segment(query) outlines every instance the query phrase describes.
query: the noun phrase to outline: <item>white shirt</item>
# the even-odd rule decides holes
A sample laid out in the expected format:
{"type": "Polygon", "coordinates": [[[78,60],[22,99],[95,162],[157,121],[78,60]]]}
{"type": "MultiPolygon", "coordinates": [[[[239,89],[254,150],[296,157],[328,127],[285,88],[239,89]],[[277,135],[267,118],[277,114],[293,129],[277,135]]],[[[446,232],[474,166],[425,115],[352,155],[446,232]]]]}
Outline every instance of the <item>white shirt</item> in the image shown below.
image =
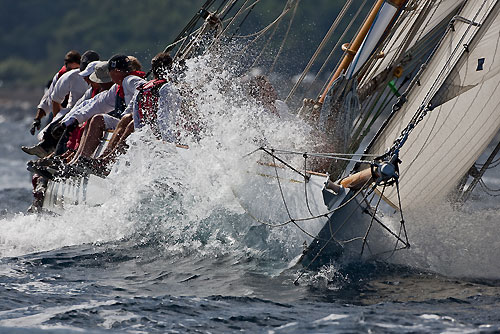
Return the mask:
{"type": "Polygon", "coordinates": [[[82,97],[74,104],[73,108],[77,106],[83,102],[84,101],[92,98],[93,90],[93,88],[91,87],[89,88],[88,88],[82,97]]]}
{"type": "Polygon", "coordinates": [[[76,103],[85,93],[88,88],[88,84],[85,81],[82,76],[79,75],[80,69],[74,69],[67,72],[58,79],[56,84],[53,90],[50,95],[50,99],[58,103],[63,103],[65,96],[69,94],[67,109],[71,109],[76,103]]]}
{"type": "MultiPolygon", "coordinates": [[[[157,119],[157,123],[163,140],[170,142],[176,142],[175,129],[176,124],[181,105],[181,98],[176,88],[166,82],[158,91],[159,96],[158,100],[157,119]]],[[[133,112],[134,128],[139,129],[144,125],[140,122],[137,94],[130,106],[133,112]]]]}
{"type": "Polygon", "coordinates": [[[101,92],[90,99],[83,101],[79,104],[72,108],[71,111],[66,114],[62,121],[67,126],[71,124],[76,120],[81,125],[95,115],[108,113],[114,110],[115,106],[116,84],[109,89],[109,90],[101,92]]]}
{"type": "MultiPolygon", "coordinates": [[[[64,117],[63,122],[68,125],[74,122],[75,119],[80,124],[81,124],[98,114],[105,114],[114,110],[116,97],[117,85],[115,84],[108,90],[97,94],[94,98],[84,101],[75,107],[64,117]]],[[[131,75],[124,78],[122,84],[124,92],[124,97],[126,105],[128,105],[136,92],[136,88],[147,81],[135,75],[131,75]]]]}
{"type": "Polygon", "coordinates": [[[122,86],[123,86],[124,94],[125,104],[127,107],[136,93],[138,87],[146,82],[145,80],[135,75],[129,75],[123,79],[122,86]]]}
{"type": "Polygon", "coordinates": [[[48,89],[46,89],[37,107],[43,110],[47,113],[53,112],[52,111],[52,101],[50,97],[50,95],[55,87],[56,83],[59,78],[59,72],[57,72],[54,76],[50,85],[48,89]]]}

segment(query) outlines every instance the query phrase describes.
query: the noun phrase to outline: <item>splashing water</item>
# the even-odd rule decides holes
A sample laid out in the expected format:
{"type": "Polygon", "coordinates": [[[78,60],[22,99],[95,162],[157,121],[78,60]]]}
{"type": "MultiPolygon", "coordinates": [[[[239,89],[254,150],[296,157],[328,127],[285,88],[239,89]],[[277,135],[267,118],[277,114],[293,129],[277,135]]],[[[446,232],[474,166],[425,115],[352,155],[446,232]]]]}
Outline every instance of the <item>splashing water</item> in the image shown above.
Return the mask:
{"type": "MultiPolygon", "coordinates": [[[[309,126],[294,118],[283,120],[266,110],[262,104],[248,95],[246,85],[237,77],[238,69],[228,65],[224,58],[211,55],[188,60],[185,73],[177,85],[182,94],[189,97],[189,103],[202,125],[201,135],[197,138],[182,128],[178,129],[183,143],[189,146],[188,150],[175,148],[171,145],[156,141],[148,129],[134,133],[130,138],[130,150],[119,160],[119,165],[105,181],[112,194],[100,207],[68,206],[61,216],[50,216],[18,215],[2,223],[3,227],[0,237],[0,255],[6,257],[87,243],[99,243],[136,237],[138,242],[161,244],[163,251],[172,254],[186,255],[195,251],[199,257],[221,256],[228,253],[254,251],[247,247],[245,236],[251,226],[255,225],[235,200],[233,189],[246,179],[253,167],[243,156],[263,144],[300,150],[305,150],[312,145],[309,126]]],[[[257,251],[260,256],[272,256],[285,266],[291,255],[289,249],[302,246],[292,244],[297,231],[291,227],[265,235],[275,255],[261,249],[257,251]]]]}
{"type": "MultiPolygon", "coordinates": [[[[176,84],[202,125],[201,134],[197,137],[179,127],[183,144],[189,145],[189,149],[176,149],[171,145],[155,141],[148,128],[135,133],[129,138],[130,149],[119,161],[118,166],[105,181],[112,194],[100,207],[68,206],[61,216],[20,214],[3,219],[0,235],[0,257],[14,256],[81,244],[97,244],[127,239],[137,244],[152,245],[161,253],[183,257],[213,258],[229,255],[261,259],[260,265],[283,269],[301,249],[303,240],[301,232],[292,226],[270,230],[251,219],[235,198],[234,189],[247,183],[254,166],[255,159],[241,159],[261,145],[300,151],[313,151],[315,145],[310,127],[301,120],[294,118],[281,119],[271,113],[258,101],[248,96],[246,84],[240,79],[238,65],[220,56],[209,54],[187,61],[187,70],[176,84]]],[[[500,268],[496,265],[500,246],[492,232],[499,219],[497,210],[481,209],[472,213],[453,210],[445,203],[422,211],[405,212],[412,249],[400,252],[391,261],[426,269],[446,275],[496,278],[500,277],[500,268]]],[[[337,275],[337,269],[333,267],[319,272],[311,281],[314,286],[337,275]]],[[[278,202],[274,210],[285,211],[278,202]]],[[[291,161],[300,166],[302,161],[291,161]]],[[[252,189],[256,198],[258,190],[252,189]]]]}
{"type": "Polygon", "coordinates": [[[498,261],[500,254],[500,243],[495,232],[498,228],[498,223],[500,219],[500,211],[496,209],[480,209],[468,207],[458,210],[448,202],[433,205],[429,205],[424,209],[414,210],[405,212],[409,237],[412,246],[410,250],[399,253],[395,260],[397,262],[428,270],[452,277],[488,278],[493,279],[500,279],[500,265],[498,261]]]}

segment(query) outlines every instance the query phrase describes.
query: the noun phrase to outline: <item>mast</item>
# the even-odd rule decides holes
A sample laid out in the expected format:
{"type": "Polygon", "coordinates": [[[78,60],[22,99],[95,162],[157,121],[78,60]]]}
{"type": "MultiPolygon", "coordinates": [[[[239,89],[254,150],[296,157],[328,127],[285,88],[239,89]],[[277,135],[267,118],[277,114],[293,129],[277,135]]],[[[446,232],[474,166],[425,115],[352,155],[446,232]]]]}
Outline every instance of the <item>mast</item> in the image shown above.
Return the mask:
{"type": "MultiPolygon", "coordinates": [[[[380,10],[386,1],[384,0],[378,0],[368,16],[365,21],[359,32],[350,45],[345,49],[345,53],[344,57],[339,65],[336,70],[334,74],[321,94],[318,100],[318,104],[323,104],[327,94],[330,89],[335,81],[335,80],[339,78],[342,73],[346,71],[351,64],[355,56],[359,50],[375,21],[380,10]]],[[[395,6],[400,10],[406,1],[407,0],[392,0],[387,2],[395,6]]]]}

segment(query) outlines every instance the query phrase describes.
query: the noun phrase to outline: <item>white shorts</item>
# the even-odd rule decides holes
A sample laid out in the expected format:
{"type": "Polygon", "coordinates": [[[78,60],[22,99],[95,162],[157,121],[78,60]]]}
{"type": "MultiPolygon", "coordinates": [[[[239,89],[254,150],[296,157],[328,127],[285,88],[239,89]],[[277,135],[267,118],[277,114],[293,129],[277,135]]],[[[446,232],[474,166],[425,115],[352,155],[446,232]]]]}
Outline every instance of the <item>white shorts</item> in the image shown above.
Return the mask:
{"type": "Polygon", "coordinates": [[[114,130],[117,126],[118,122],[121,121],[117,118],[106,114],[101,115],[103,116],[105,127],[106,130],[114,130]]]}
{"type": "Polygon", "coordinates": [[[37,139],[42,142],[44,133],[46,132],[48,128],[52,123],[58,122],[71,110],[67,108],[62,108],[58,113],[47,126],[44,127],[37,135],[37,139]]]}

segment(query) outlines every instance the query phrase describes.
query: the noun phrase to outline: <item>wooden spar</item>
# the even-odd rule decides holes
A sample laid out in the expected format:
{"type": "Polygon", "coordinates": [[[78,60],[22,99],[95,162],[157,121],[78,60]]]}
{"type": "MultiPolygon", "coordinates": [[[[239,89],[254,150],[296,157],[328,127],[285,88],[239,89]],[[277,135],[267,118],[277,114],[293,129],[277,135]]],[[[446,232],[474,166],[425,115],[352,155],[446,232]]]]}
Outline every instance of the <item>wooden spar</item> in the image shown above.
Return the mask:
{"type": "Polygon", "coordinates": [[[367,184],[373,177],[371,168],[368,168],[361,171],[351,175],[341,180],[340,185],[344,187],[345,188],[349,188],[358,189],[363,186],[367,184]]]}
{"type": "MultiPolygon", "coordinates": [[[[383,0],[378,0],[372,9],[354,40],[349,46],[344,57],[341,62],[333,76],[328,83],[325,89],[320,96],[318,100],[318,104],[323,104],[327,94],[336,79],[349,67],[373,24],[381,7],[387,1],[383,0]]],[[[388,2],[399,8],[407,1],[405,0],[389,0],[388,2]]]]}

